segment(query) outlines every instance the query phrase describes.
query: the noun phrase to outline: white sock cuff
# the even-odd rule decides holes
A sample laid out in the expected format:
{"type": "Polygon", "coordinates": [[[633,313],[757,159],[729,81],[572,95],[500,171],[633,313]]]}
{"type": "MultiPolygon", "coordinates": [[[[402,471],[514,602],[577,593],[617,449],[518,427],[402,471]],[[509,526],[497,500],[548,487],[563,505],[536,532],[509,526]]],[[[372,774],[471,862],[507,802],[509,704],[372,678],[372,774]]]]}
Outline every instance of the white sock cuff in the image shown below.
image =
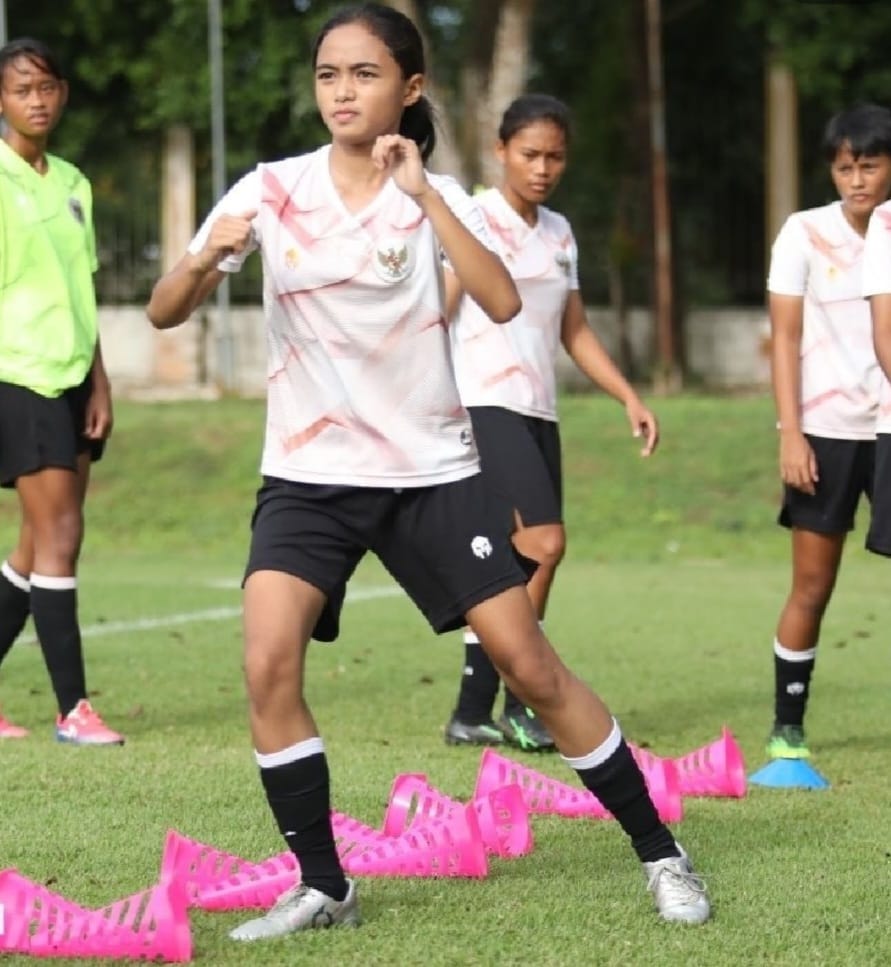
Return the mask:
{"type": "Polygon", "coordinates": [[[320,737],[312,737],[277,752],[265,754],[255,751],[256,764],[261,768],[272,768],[284,765],[324,752],[324,743],[320,737]]]}
{"type": "Polygon", "coordinates": [[[816,653],[816,647],[802,651],[795,651],[785,648],[775,637],[774,642],[774,654],[782,660],[790,662],[803,662],[815,659],[816,653]]]}
{"type": "Polygon", "coordinates": [[[469,629],[465,629],[463,635],[463,639],[465,644],[474,644],[479,645],[480,643],[479,639],[475,632],[469,629]]]}
{"type": "Polygon", "coordinates": [[[0,573],[14,586],[20,590],[26,592],[30,592],[30,583],[28,579],[14,570],[6,559],[0,565],[0,573]]]}
{"type": "Polygon", "coordinates": [[[613,718],[613,727],[606,739],[596,748],[585,756],[575,758],[566,756],[562,756],[565,762],[576,771],[592,769],[607,761],[617,750],[622,740],[622,733],[617,721],[613,718]]]}
{"type": "Polygon", "coordinates": [[[47,576],[32,572],[30,576],[30,584],[32,588],[40,588],[45,590],[60,591],[75,590],[77,586],[77,580],[76,576],[47,576]]]}

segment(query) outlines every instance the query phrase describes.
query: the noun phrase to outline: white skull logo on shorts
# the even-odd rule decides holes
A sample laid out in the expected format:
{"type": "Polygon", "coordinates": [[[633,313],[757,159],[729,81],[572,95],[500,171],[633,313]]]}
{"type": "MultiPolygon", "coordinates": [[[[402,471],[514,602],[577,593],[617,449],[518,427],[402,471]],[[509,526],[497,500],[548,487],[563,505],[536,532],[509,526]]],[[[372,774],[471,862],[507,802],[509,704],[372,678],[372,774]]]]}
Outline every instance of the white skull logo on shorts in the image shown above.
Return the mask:
{"type": "Polygon", "coordinates": [[[483,559],[487,558],[492,554],[493,550],[492,544],[488,538],[483,536],[476,536],[471,543],[471,547],[472,551],[477,558],[483,559]]]}

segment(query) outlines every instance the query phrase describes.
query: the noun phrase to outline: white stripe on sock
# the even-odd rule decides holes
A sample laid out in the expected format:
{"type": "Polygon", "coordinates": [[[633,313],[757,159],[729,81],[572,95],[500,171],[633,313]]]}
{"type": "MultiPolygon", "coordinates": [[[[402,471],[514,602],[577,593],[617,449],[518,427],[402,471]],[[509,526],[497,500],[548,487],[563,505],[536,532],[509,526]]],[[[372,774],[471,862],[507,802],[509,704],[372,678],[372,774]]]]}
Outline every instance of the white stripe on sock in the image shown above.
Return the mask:
{"type": "Polygon", "coordinates": [[[593,768],[602,764],[616,752],[622,740],[622,733],[617,721],[613,718],[613,727],[606,739],[596,748],[585,756],[575,758],[562,756],[569,766],[576,770],[585,770],[593,768]]]}
{"type": "Polygon", "coordinates": [[[481,644],[478,637],[471,629],[466,629],[463,635],[463,639],[465,644],[481,644]]]}
{"type": "Polygon", "coordinates": [[[272,768],[288,764],[310,756],[324,752],[324,743],[320,737],[313,737],[297,743],[289,747],[274,753],[264,754],[255,751],[256,762],[260,768],[272,768]]]}
{"type": "Polygon", "coordinates": [[[775,637],[774,642],[774,654],[782,660],[790,662],[803,662],[815,659],[816,653],[816,647],[802,651],[795,651],[785,648],[775,637]]]}
{"type": "Polygon", "coordinates": [[[41,575],[32,571],[30,578],[31,586],[47,590],[61,591],[68,590],[75,590],[77,586],[77,580],[76,576],[66,576],[62,577],[41,575]]]}
{"type": "Polygon", "coordinates": [[[8,561],[5,560],[0,566],[0,573],[14,586],[20,590],[26,592],[30,592],[30,581],[12,568],[8,561]]]}

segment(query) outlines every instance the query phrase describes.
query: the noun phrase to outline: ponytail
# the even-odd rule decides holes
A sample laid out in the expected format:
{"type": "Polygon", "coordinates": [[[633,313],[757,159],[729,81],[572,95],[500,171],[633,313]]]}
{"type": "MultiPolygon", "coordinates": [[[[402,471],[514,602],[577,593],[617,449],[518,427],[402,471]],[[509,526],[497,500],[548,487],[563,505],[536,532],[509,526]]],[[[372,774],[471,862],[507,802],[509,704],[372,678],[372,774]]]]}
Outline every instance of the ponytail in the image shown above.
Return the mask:
{"type": "Polygon", "coordinates": [[[436,136],[434,120],[435,114],[432,104],[426,97],[421,96],[415,103],[404,109],[400,123],[399,133],[415,142],[418,146],[422,160],[426,162],[432,153],[436,145],[436,136]]]}

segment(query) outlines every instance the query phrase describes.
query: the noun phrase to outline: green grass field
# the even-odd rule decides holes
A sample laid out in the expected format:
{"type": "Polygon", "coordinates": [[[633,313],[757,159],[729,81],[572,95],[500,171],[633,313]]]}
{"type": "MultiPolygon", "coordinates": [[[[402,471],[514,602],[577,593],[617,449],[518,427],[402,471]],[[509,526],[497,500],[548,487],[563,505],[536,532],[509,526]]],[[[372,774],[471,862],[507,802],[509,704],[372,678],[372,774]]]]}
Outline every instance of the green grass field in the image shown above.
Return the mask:
{"type": "MultiPolygon", "coordinates": [[[[10,717],[34,730],[30,740],[4,744],[0,862],[85,905],[98,906],[153,884],[167,828],[256,860],[282,850],[253,766],[240,673],[239,591],[260,443],[262,403],[224,402],[119,407],[115,438],[95,474],[81,574],[81,608],[93,702],[129,739],[124,749],[71,749],[52,741],[53,699],[37,648],[24,641],[13,650],[0,675],[0,702],[10,717]]],[[[709,882],[715,917],[703,928],[672,927],[657,920],[633,855],[615,824],[534,817],[535,851],[521,860],[494,860],[484,881],[368,879],[360,883],[363,929],[306,934],[266,945],[234,948],[225,935],[243,914],[191,913],[196,962],[210,965],[612,965],[891,964],[888,916],[891,858],[887,649],[881,629],[889,623],[888,564],[862,551],[862,523],[852,539],[824,629],[808,724],[816,764],[834,785],[823,793],[752,788],[742,801],[688,800],[678,834],[709,882]]],[[[562,407],[570,552],[557,580],[547,627],[569,663],[607,698],[629,737],[663,755],[678,755],[714,739],[726,722],[741,743],[750,772],[761,765],[772,706],[771,638],[787,585],[787,537],[773,524],[777,496],[772,409],[768,400],[683,398],[658,402],[665,442],[655,458],[641,462],[618,407],[600,398],[568,397],[562,407]]],[[[462,660],[458,635],[436,638],[375,562],[367,561],[353,584],[371,595],[347,602],[341,641],[311,650],[310,697],[329,749],[335,807],[377,826],[395,773],[418,770],[455,797],[466,797],[473,787],[480,751],[446,748],[442,739],[462,660]]],[[[13,496],[0,497],[0,539],[8,546],[16,517],[13,496]]],[[[568,782],[573,775],[555,756],[522,760],[568,782]]],[[[0,964],[34,962],[9,955],[0,964]]]]}

